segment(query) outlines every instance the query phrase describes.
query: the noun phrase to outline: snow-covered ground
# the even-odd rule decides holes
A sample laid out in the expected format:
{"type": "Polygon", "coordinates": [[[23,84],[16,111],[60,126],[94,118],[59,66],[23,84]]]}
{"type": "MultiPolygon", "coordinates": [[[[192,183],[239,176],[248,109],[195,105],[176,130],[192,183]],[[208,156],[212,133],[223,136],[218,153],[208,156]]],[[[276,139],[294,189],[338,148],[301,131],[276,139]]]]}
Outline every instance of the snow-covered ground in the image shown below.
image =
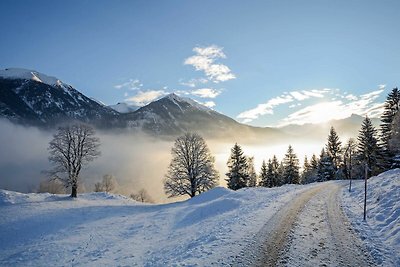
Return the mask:
{"type": "Polygon", "coordinates": [[[295,196],[314,185],[304,186],[287,185],[279,188],[271,189],[261,188],[233,191],[219,187],[187,201],[162,205],[140,204],[124,197],[99,193],[82,194],[73,200],[66,196],[59,196],[48,194],[23,194],[0,189],[0,266],[44,266],[50,263],[57,265],[79,265],[90,266],[107,265],[168,266],[181,265],[202,266],[219,265],[234,262],[237,255],[254,240],[255,236],[265,223],[272,215],[295,196]]]}
{"type": "Polygon", "coordinates": [[[368,180],[367,201],[367,220],[363,221],[364,180],[359,180],[353,181],[352,191],[349,194],[348,187],[343,188],[342,194],[344,210],[346,214],[349,218],[354,228],[364,241],[376,262],[383,264],[388,259],[393,259],[395,266],[400,266],[400,169],[395,169],[381,174],[368,180]]]}
{"type": "Polygon", "coordinates": [[[160,205],[139,203],[122,196],[103,193],[91,193],[79,195],[78,199],[71,199],[65,195],[39,194],[23,194],[0,189],[0,266],[76,266],[209,266],[234,265],[247,259],[246,254],[257,256],[257,245],[270,227],[279,229],[280,225],[272,225],[275,218],[286,218],[285,210],[293,206],[294,201],[310,199],[295,221],[288,247],[283,253],[279,264],[285,266],[311,266],[322,264],[329,266],[339,266],[341,262],[358,262],[350,259],[354,254],[358,260],[363,259],[364,251],[356,248],[367,245],[366,257],[372,256],[375,262],[383,266],[399,266],[400,236],[399,214],[400,206],[400,170],[393,170],[369,180],[368,222],[362,222],[363,181],[355,181],[351,194],[340,186],[348,182],[335,181],[302,186],[288,185],[277,188],[250,188],[234,191],[219,187],[187,201],[160,205]],[[341,201],[350,221],[363,241],[357,241],[348,237],[350,226],[341,214],[340,205],[341,201]],[[337,244],[342,244],[342,247],[354,249],[342,254],[337,244]],[[325,228],[331,231],[318,233],[325,228]]]}

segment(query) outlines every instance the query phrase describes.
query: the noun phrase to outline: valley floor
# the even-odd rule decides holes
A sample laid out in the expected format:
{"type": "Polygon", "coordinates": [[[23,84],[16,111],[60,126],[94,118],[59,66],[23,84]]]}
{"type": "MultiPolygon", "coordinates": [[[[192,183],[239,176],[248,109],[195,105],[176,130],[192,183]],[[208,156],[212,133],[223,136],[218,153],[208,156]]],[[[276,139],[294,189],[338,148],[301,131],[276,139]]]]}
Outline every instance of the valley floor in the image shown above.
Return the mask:
{"type": "Polygon", "coordinates": [[[69,197],[46,194],[22,194],[0,189],[0,266],[45,266],[50,264],[57,266],[183,266],[260,265],[267,262],[281,266],[329,266],[366,264],[367,265],[399,266],[400,232],[399,209],[400,169],[370,179],[370,208],[367,222],[362,222],[359,209],[362,183],[355,181],[353,190],[350,194],[346,189],[347,182],[339,181],[302,186],[288,185],[273,189],[261,188],[245,189],[234,192],[224,188],[217,188],[187,201],[161,205],[141,204],[121,196],[98,193],[83,194],[73,201],[69,197]],[[270,249],[271,245],[279,249],[274,252],[270,249]]]}

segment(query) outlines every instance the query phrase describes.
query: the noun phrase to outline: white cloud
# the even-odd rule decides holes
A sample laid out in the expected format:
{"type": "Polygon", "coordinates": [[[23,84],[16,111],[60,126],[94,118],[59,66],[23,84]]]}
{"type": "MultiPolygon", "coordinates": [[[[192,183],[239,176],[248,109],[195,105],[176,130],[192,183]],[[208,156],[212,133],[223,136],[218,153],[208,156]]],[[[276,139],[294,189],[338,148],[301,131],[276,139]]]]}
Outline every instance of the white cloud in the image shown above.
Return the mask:
{"type": "Polygon", "coordinates": [[[288,95],[281,95],[283,96],[276,97],[271,99],[265,103],[264,104],[260,104],[255,108],[241,113],[236,117],[243,120],[244,123],[250,122],[255,119],[262,115],[269,114],[273,114],[273,108],[282,104],[287,103],[294,101],[292,96],[288,95]]]}
{"type": "Polygon", "coordinates": [[[137,79],[129,79],[129,81],[125,82],[124,83],[115,85],[114,88],[119,89],[125,88],[131,90],[138,90],[144,85],[137,79]]]}
{"type": "Polygon", "coordinates": [[[210,88],[200,88],[202,89],[198,89],[191,91],[192,94],[199,97],[204,98],[214,98],[221,94],[221,90],[218,90],[210,88]]]}
{"type": "Polygon", "coordinates": [[[215,45],[205,47],[196,47],[192,50],[197,54],[188,58],[184,62],[185,65],[191,65],[198,71],[203,71],[208,79],[208,80],[212,81],[216,83],[230,80],[237,78],[226,65],[220,64],[215,63],[215,61],[221,58],[226,58],[226,56],[223,52],[223,48],[215,45]]]}
{"type": "Polygon", "coordinates": [[[352,94],[348,94],[343,97],[346,98],[348,100],[354,100],[352,101],[357,100],[358,100],[358,97],[352,94]]]}
{"type": "MultiPolygon", "coordinates": [[[[243,112],[238,115],[237,118],[242,120],[243,123],[247,123],[252,121],[258,118],[263,115],[269,114],[273,114],[274,108],[280,105],[296,101],[303,101],[307,99],[314,98],[323,98],[325,94],[330,94],[337,89],[324,88],[322,89],[306,90],[285,92],[280,96],[273,98],[269,100],[265,103],[257,105],[257,107],[243,112]]],[[[302,105],[299,103],[295,103],[291,105],[290,104],[289,108],[293,108],[302,105]]]]}
{"type": "Polygon", "coordinates": [[[242,120],[243,123],[247,123],[259,118],[261,116],[274,113],[274,108],[280,105],[293,102],[287,107],[291,109],[299,107],[304,101],[310,99],[325,98],[324,103],[312,104],[301,109],[291,114],[280,123],[280,126],[291,124],[317,123],[334,119],[340,119],[348,117],[353,113],[363,116],[367,115],[371,117],[378,117],[382,112],[382,103],[374,103],[384,90],[384,86],[380,85],[378,90],[357,96],[352,94],[344,93],[340,93],[339,89],[326,88],[310,90],[301,90],[285,92],[280,96],[273,98],[262,104],[257,105],[255,108],[240,113],[237,118],[242,120]]]}
{"type": "Polygon", "coordinates": [[[343,100],[339,100],[324,102],[307,106],[291,114],[280,123],[279,126],[283,126],[291,124],[297,124],[302,125],[308,123],[320,123],[332,120],[337,120],[347,118],[353,114],[357,114],[363,116],[378,117],[382,114],[384,103],[378,103],[374,102],[384,90],[380,89],[360,96],[346,95],[343,100]]]}
{"type": "Polygon", "coordinates": [[[296,100],[300,101],[310,98],[310,96],[306,94],[302,94],[302,93],[297,91],[294,91],[290,92],[290,95],[294,97],[296,100]]]}
{"type": "Polygon", "coordinates": [[[215,102],[211,101],[207,101],[204,103],[202,104],[207,107],[212,108],[216,106],[215,102]]]}
{"type": "Polygon", "coordinates": [[[377,86],[379,87],[378,88],[382,90],[384,90],[386,88],[386,84],[381,84],[377,86]]]}
{"type": "Polygon", "coordinates": [[[131,102],[135,105],[139,106],[143,106],[164,95],[168,94],[168,93],[162,90],[152,90],[148,91],[139,91],[135,96],[125,99],[125,101],[130,102],[131,102]]]}
{"type": "Polygon", "coordinates": [[[188,81],[186,81],[186,82],[181,79],[179,82],[181,85],[193,88],[195,87],[199,84],[204,84],[208,82],[208,80],[204,78],[199,78],[197,79],[191,79],[188,81]]]}

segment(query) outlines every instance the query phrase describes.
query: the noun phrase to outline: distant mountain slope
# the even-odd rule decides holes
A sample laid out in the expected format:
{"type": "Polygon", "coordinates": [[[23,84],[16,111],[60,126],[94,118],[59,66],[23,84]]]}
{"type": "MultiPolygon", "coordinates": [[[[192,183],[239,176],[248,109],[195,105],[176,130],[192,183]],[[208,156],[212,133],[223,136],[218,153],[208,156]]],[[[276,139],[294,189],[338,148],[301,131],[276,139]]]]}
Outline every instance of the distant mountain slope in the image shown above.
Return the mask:
{"type": "MultiPolygon", "coordinates": [[[[338,120],[332,120],[326,123],[314,124],[294,125],[290,125],[280,128],[281,131],[292,135],[299,136],[306,138],[313,139],[323,137],[327,137],[329,133],[330,127],[333,126],[340,136],[345,138],[352,137],[356,138],[361,127],[362,122],[365,118],[357,114],[353,114],[349,117],[344,119],[338,120]]],[[[375,126],[379,128],[380,120],[376,118],[372,118],[372,121],[375,126]]]]}
{"type": "MultiPolygon", "coordinates": [[[[108,107],[98,101],[84,95],[71,86],[56,78],[35,71],[23,69],[6,69],[0,71],[0,116],[8,119],[13,122],[26,125],[34,125],[44,127],[53,127],[61,123],[76,120],[92,124],[103,129],[129,129],[135,131],[142,131],[148,134],[159,136],[176,136],[186,132],[197,132],[206,136],[223,138],[239,142],[273,142],[277,141],[294,142],[298,139],[307,139],[324,140],[328,134],[330,126],[334,126],[342,138],[357,136],[363,117],[355,115],[343,120],[333,121],[323,124],[290,125],[282,128],[255,127],[239,123],[233,119],[204,106],[189,98],[181,97],[175,94],[171,94],[140,108],[123,103],[119,103],[108,107]]],[[[375,124],[379,125],[379,121],[375,119],[375,124]]]]}
{"type": "Polygon", "coordinates": [[[14,122],[25,124],[44,126],[49,126],[57,124],[64,121],[73,120],[77,120],[90,123],[97,125],[112,125],[117,123],[117,119],[118,113],[111,109],[98,103],[87,97],[69,85],[56,78],[30,70],[22,69],[6,69],[0,71],[0,115],[14,122]]]}
{"type": "Polygon", "coordinates": [[[123,102],[120,102],[114,105],[107,106],[114,110],[120,113],[128,113],[133,112],[139,109],[140,107],[128,104],[123,102]]]}

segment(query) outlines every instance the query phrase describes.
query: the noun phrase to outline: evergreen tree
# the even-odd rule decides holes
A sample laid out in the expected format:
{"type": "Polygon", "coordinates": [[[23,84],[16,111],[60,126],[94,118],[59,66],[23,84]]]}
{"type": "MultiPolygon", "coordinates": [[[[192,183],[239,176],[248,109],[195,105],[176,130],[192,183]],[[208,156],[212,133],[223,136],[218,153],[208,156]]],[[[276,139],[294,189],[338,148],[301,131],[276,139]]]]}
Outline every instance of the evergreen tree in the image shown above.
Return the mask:
{"type": "MultiPolygon", "coordinates": [[[[269,168],[268,167],[265,161],[266,160],[263,160],[259,177],[260,177],[259,187],[260,186],[267,187],[271,187],[270,184],[271,184],[270,177],[268,177],[269,168]]],[[[270,159],[268,165],[270,165],[271,161],[270,159]]]]}
{"type": "Polygon", "coordinates": [[[400,168],[400,112],[397,112],[394,118],[392,125],[392,131],[391,138],[389,142],[389,146],[390,150],[393,154],[392,164],[391,168],[400,168]]]}
{"type": "Polygon", "coordinates": [[[285,167],[283,162],[282,160],[279,164],[278,162],[277,174],[276,179],[277,177],[277,186],[280,186],[288,183],[287,182],[285,179],[285,167]]]}
{"type": "Polygon", "coordinates": [[[248,171],[247,169],[249,179],[248,180],[248,187],[256,187],[257,185],[257,175],[255,171],[254,164],[254,157],[249,157],[247,158],[248,166],[248,171]]]}
{"type": "Polygon", "coordinates": [[[346,179],[350,179],[350,177],[354,177],[355,163],[356,162],[355,158],[355,154],[357,146],[355,139],[351,138],[350,138],[346,144],[344,150],[345,150],[343,160],[343,164],[344,174],[346,179]]]}
{"type": "Polygon", "coordinates": [[[324,148],[323,148],[320,155],[320,158],[318,170],[318,181],[321,182],[329,180],[333,180],[335,172],[332,159],[329,154],[326,153],[324,148]]]}
{"type": "Polygon", "coordinates": [[[340,166],[341,160],[341,156],[340,154],[342,149],[341,148],[341,142],[334,128],[335,127],[331,127],[330,132],[328,138],[328,142],[326,146],[326,153],[331,157],[333,164],[334,171],[337,172],[340,166]]]}
{"type": "Polygon", "coordinates": [[[295,154],[291,145],[289,145],[287,152],[283,161],[284,170],[283,175],[283,177],[285,182],[291,184],[299,184],[300,182],[299,167],[299,161],[296,154],[295,154]]]}
{"type": "Polygon", "coordinates": [[[270,165],[268,165],[268,169],[271,174],[271,187],[274,187],[279,186],[283,184],[283,164],[279,162],[275,154],[273,157],[270,165]]]}
{"type": "Polygon", "coordinates": [[[307,184],[310,177],[311,171],[311,165],[309,164],[307,156],[305,156],[304,161],[303,167],[303,171],[301,177],[301,183],[305,184],[306,182],[307,184]]]}
{"type": "Polygon", "coordinates": [[[231,150],[231,154],[229,159],[227,163],[229,171],[225,174],[228,178],[226,180],[228,183],[228,188],[235,190],[242,188],[247,186],[249,178],[248,173],[248,165],[246,156],[244,155],[241,147],[236,143],[231,150]]]}
{"type": "Polygon", "coordinates": [[[393,120],[396,114],[400,108],[400,93],[398,88],[394,88],[389,94],[386,99],[384,107],[384,111],[381,117],[381,121],[380,130],[381,134],[380,136],[382,143],[382,152],[384,157],[385,163],[385,169],[389,168],[392,163],[392,159],[394,155],[394,151],[391,150],[389,142],[391,138],[392,132],[393,120]]]}
{"type": "Polygon", "coordinates": [[[313,155],[310,162],[311,169],[314,171],[317,171],[318,170],[319,162],[315,154],[313,154],[313,155]]]}
{"type": "Polygon", "coordinates": [[[381,148],[378,143],[377,136],[376,138],[377,132],[370,119],[366,117],[363,122],[357,140],[358,140],[357,153],[359,158],[362,162],[367,164],[369,169],[368,172],[368,176],[374,175],[378,174],[381,170],[381,166],[379,166],[379,162],[382,157],[382,153],[381,148]]]}

